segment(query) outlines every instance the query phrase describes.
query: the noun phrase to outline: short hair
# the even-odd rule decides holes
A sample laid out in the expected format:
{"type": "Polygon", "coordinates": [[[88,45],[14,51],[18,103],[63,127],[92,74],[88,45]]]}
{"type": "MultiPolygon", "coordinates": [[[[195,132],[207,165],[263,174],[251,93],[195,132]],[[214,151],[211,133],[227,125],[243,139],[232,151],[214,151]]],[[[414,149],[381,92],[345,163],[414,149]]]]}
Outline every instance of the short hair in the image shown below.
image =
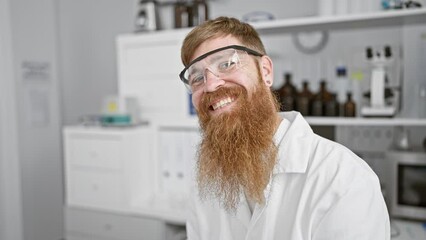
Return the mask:
{"type": "Polygon", "coordinates": [[[194,28],[185,38],[182,45],[181,50],[181,57],[182,63],[187,67],[195,51],[204,41],[214,38],[219,37],[224,37],[230,35],[238,39],[244,46],[257,51],[262,54],[266,54],[264,46],[257,32],[250,24],[242,22],[237,19],[229,17],[222,17],[224,16],[211,20],[209,20],[194,28]]]}

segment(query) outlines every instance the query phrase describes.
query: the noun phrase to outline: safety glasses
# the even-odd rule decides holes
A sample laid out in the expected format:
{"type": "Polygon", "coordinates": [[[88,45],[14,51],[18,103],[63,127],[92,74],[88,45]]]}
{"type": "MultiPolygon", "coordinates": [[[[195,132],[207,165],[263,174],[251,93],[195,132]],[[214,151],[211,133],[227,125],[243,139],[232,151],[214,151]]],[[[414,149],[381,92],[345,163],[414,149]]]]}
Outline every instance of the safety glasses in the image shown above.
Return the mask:
{"type": "Polygon", "coordinates": [[[191,93],[196,91],[201,88],[205,84],[207,71],[220,78],[230,75],[247,63],[248,54],[255,56],[262,56],[264,55],[243,46],[235,45],[231,45],[217,49],[216,49],[200,56],[195,59],[188,64],[179,75],[180,78],[191,93]]]}

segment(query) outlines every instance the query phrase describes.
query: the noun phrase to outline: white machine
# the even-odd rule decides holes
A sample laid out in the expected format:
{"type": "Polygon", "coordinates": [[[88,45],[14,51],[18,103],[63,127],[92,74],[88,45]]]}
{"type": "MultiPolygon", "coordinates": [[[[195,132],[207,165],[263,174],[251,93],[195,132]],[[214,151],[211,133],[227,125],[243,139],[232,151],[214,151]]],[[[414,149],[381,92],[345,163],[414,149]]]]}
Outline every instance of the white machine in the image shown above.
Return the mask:
{"type": "Polygon", "coordinates": [[[378,51],[373,51],[373,49],[369,47],[366,50],[367,58],[371,63],[373,65],[371,74],[370,85],[370,93],[366,96],[370,98],[369,103],[361,108],[361,115],[367,117],[391,117],[395,115],[397,107],[396,106],[396,101],[393,101],[393,103],[389,103],[388,99],[389,99],[395,96],[390,89],[386,87],[386,79],[387,77],[386,68],[392,60],[392,54],[390,46],[385,46],[384,48],[378,51]]]}

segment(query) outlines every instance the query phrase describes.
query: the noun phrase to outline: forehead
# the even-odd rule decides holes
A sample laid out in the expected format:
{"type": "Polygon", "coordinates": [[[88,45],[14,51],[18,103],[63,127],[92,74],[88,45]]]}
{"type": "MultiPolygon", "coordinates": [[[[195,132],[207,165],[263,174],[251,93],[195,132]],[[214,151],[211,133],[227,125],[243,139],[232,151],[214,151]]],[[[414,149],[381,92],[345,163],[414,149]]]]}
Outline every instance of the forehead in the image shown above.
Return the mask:
{"type": "Polygon", "coordinates": [[[223,37],[218,37],[205,41],[201,44],[197,48],[194,52],[192,57],[190,61],[206,53],[219,48],[224,47],[231,45],[242,45],[240,41],[234,37],[230,35],[223,37]]]}

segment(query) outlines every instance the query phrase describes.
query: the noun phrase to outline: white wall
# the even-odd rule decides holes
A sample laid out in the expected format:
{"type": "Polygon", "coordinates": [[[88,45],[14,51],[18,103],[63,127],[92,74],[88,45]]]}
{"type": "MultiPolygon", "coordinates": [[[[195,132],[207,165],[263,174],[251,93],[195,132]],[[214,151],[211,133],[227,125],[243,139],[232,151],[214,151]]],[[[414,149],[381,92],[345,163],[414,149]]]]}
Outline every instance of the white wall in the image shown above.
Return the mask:
{"type": "Polygon", "coordinates": [[[17,118],[15,93],[16,91],[13,70],[12,43],[11,39],[10,18],[10,7],[9,0],[0,0],[0,240],[23,240],[23,235],[21,193],[21,179],[19,158],[17,140],[17,118]]]}
{"type": "MultiPolygon", "coordinates": [[[[60,124],[57,64],[57,33],[56,0],[41,0],[37,1],[25,0],[10,1],[11,38],[13,45],[11,51],[13,55],[13,86],[9,89],[16,102],[17,108],[12,110],[18,111],[16,122],[18,130],[17,143],[19,154],[20,176],[21,186],[16,189],[22,193],[22,206],[23,238],[30,240],[55,240],[63,238],[63,190],[60,124]]],[[[8,115],[3,115],[3,121],[11,121],[8,115]]]]}
{"type": "Polygon", "coordinates": [[[116,53],[115,52],[115,38],[117,34],[132,32],[134,18],[133,13],[136,0],[58,0],[59,8],[60,60],[61,65],[62,95],[63,102],[62,106],[63,122],[67,125],[77,123],[80,117],[84,115],[100,113],[101,103],[104,96],[117,93],[116,53]]]}

